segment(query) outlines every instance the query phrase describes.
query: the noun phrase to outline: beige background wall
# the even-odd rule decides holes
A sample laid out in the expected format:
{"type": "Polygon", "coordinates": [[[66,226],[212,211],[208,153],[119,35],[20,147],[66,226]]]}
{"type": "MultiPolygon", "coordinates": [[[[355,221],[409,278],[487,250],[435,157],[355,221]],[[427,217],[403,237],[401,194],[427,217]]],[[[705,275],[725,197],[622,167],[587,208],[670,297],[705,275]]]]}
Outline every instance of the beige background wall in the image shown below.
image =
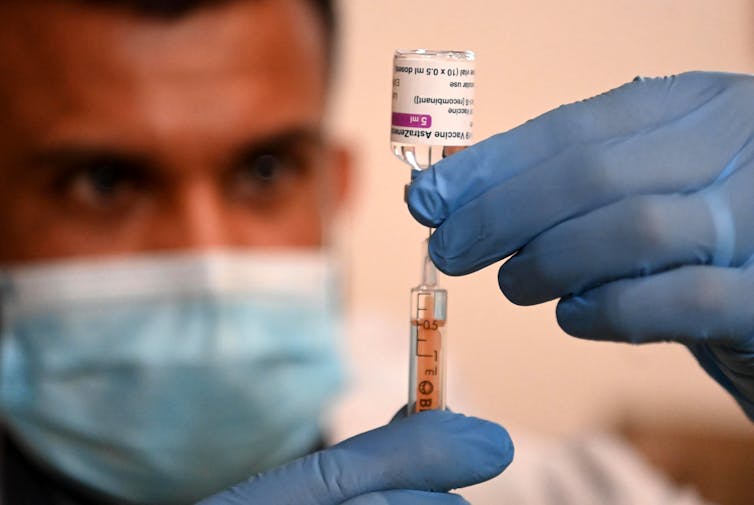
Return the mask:
{"type": "MultiPolygon", "coordinates": [[[[476,125],[479,139],[512,127],[555,106],[599,93],[640,75],[654,76],[701,68],[754,73],[754,3],[750,0],[600,0],[558,1],[342,0],[343,32],[342,63],[337,83],[333,120],[335,131],[356,148],[358,168],[352,217],[343,227],[351,258],[351,301],[353,309],[372,311],[401,322],[407,314],[408,288],[418,280],[419,244],[426,232],[410,218],[402,202],[402,188],[410,173],[388,151],[388,121],[390,109],[391,54],[394,48],[473,49],[478,54],[476,125]]],[[[465,403],[474,403],[475,413],[510,424],[562,434],[610,423],[623,417],[678,418],[742,429],[748,425],[734,404],[680,346],[657,345],[640,348],[578,341],[567,336],[555,324],[553,303],[529,309],[513,306],[498,292],[495,266],[478,273],[464,278],[444,279],[451,302],[452,373],[469,387],[465,403]]],[[[406,342],[405,332],[384,337],[406,342]]]]}

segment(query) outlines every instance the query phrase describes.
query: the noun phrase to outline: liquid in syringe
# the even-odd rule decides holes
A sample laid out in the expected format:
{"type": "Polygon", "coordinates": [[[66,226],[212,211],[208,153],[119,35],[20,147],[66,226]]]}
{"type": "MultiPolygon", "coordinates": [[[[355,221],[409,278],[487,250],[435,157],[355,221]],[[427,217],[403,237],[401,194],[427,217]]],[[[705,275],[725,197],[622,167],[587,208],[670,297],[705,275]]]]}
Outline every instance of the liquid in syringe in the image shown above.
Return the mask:
{"type": "Polygon", "coordinates": [[[446,329],[447,315],[447,291],[437,286],[436,270],[429,257],[424,256],[421,284],[411,290],[411,313],[409,379],[409,394],[407,409],[408,414],[445,408],[446,359],[447,351],[446,329]]]}

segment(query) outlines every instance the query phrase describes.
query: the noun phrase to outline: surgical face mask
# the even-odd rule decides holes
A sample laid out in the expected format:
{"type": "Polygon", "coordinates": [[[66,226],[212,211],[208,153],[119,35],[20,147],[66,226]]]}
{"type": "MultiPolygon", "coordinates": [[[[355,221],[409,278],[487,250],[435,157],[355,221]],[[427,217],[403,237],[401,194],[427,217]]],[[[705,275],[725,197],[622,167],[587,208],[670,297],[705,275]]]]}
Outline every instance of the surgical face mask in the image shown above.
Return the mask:
{"type": "Polygon", "coordinates": [[[0,329],[0,405],[7,428],[32,457],[95,490],[137,503],[185,503],[197,500],[260,471],[276,466],[310,450],[319,442],[321,414],[338,387],[342,375],[334,340],[338,330],[338,311],[332,261],[317,253],[242,254],[229,253],[144,257],[98,262],[80,262],[8,270],[2,273],[0,329]]]}

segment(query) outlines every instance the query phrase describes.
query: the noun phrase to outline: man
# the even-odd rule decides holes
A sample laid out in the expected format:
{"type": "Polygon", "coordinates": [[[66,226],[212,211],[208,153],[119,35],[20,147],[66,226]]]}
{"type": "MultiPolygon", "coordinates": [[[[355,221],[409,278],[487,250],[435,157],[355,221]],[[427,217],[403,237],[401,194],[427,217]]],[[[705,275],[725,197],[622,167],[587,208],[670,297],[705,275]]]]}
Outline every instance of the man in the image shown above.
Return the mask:
{"type": "MultiPolygon", "coordinates": [[[[321,130],[331,41],[330,3],[307,0],[165,1],[36,1],[2,4],[0,115],[1,262],[4,268],[2,336],[2,405],[7,432],[3,460],[3,495],[6,503],[187,503],[207,496],[260,471],[270,470],[206,501],[214,505],[229,503],[363,504],[390,503],[464,503],[448,490],[487,480],[507,467],[514,451],[506,432],[493,423],[445,412],[419,414],[297,460],[322,445],[320,415],[340,379],[332,341],[336,311],[332,269],[323,239],[330,216],[348,188],[346,153],[328,143],[321,130]]],[[[448,230],[463,203],[433,207],[426,202],[452,202],[422,176],[411,193],[411,212],[448,230]]],[[[445,270],[459,274],[480,264],[476,256],[456,269],[445,262],[441,247],[460,234],[441,232],[433,248],[434,257],[445,270]]],[[[494,201],[470,221],[488,223],[495,212],[494,201]]],[[[545,220],[531,224],[524,242],[539,234],[545,220]]],[[[460,159],[476,167],[475,152],[488,153],[483,146],[460,159]]],[[[747,395],[745,369],[735,391],[740,396],[747,395]]],[[[502,183],[482,173],[482,186],[502,183]]],[[[494,242],[502,254],[509,243],[494,242]]]]}
{"type": "MultiPolygon", "coordinates": [[[[333,32],[331,2],[306,0],[168,1],[37,1],[0,3],[0,131],[1,263],[3,267],[2,318],[2,408],[6,433],[2,463],[4,504],[188,503],[322,447],[321,415],[341,379],[334,342],[337,312],[333,270],[324,238],[329,220],[348,187],[347,157],[322,131],[333,32]]],[[[510,461],[512,448],[505,432],[494,424],[442,412],[424,419],[410,420],[310,458],[282,478],[266,477],[242,496],[250,503],[337,503],[368,494],[379,500],[381,490],[399,499],[457,500],[443,491],[489,478],[510,461]],[[449,439],[443,449],[428,445],[430,435],[449,439]],[[461,459],[468,463],[446,469],[447,462],[461,459]]]]}

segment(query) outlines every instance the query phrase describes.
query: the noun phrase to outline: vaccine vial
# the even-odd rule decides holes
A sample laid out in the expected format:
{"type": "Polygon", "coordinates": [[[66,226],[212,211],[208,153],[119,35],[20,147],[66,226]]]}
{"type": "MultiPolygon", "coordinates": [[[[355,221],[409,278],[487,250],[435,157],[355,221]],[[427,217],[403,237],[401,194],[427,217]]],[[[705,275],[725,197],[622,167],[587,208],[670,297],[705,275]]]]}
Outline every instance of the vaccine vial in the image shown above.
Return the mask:
{"type": "Polygon", "coordinates": [[[393,70],[391,130],[391,147],[394,154],[413,168],[419,170],[427,168],[441,159],[473,143],[473,121],[475,74],[475,54],[470,51],[439,51],[423,49],[394,51],[393,70]]]}

